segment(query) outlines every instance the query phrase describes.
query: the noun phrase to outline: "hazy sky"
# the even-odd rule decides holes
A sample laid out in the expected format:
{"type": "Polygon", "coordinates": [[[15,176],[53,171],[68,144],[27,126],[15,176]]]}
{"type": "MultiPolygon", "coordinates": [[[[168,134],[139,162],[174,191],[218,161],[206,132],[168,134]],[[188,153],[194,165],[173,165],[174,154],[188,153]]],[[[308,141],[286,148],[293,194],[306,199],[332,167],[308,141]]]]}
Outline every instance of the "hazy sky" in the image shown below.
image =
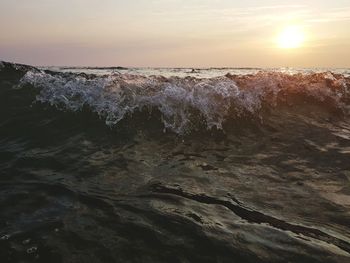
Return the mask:
{"type": "Polygon", "coordinates": [[[75,65],[106,66],[114,65],[131,66],[159,66],[220,67],[224,66],[243,67],[269,67],[280,66],[303,67],[350,67],[350,0],[203,0],[41,0],[0,0],[0,60],[12,61],[36,65],[75,65]],[[305,42],[300,48],[288,50],[279,48],[276,43],[277,36],[283,28],[290,25],[298,25],[305,33],[305,42]]]}

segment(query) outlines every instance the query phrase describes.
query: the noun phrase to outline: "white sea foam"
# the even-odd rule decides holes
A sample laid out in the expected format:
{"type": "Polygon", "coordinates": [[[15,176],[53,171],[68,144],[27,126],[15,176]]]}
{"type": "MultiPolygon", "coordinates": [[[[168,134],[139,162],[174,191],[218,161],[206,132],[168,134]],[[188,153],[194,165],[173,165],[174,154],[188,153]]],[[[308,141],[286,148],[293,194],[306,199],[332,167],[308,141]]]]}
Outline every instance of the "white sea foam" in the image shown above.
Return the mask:
{"type": "Polygon", "coordinates": [[[346,79],[330,73],[306,75],[301,74],[291,75],[275,72],[262,72],[252,75],[238,76],[230,75],[205,79],[172,77],[167,78],[160,76],[147,76],[124,74],[112,74],[100,76],[90,76],[82,74],[52,74],[42,71],[30,71],[21,80],[22,84],[30,84],[40,89],[37,101],[48,103],[61,109],[78,111],[87,106],[105,120],[108,125],[114,125],[137,110],[157,109],[161,114],[163,123],[166,128],[180,134],[186,132],[194,120],[199,118],[206,124],[209,129],[214,127],[221,129],[225,120],[231,117],[233,113],[237,115],[247,113],[254,114],[258,113],[264,104],[275,106],[279,97],[292,93],[301,93],[321,101],[331,99],[336,105],[341,106],[348,97],[349,84],[346,79]]]}

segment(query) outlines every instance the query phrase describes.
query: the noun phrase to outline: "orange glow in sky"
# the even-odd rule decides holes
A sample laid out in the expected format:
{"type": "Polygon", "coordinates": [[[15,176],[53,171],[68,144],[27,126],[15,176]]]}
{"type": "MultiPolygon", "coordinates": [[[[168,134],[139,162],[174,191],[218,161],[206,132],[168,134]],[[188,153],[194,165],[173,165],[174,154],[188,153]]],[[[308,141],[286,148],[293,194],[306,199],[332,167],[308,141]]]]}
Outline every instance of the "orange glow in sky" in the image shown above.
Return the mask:
{"type": "Polygon", "coordinates": [[[135,1],[115,0],[98,1],[94,0],[37,0],[33,1],[21,0],[0,0],[0,60],[39,65],[106,66],[121,65],[121,66],[194,67],[350,67],[350,0],[325,1],[315,0],[266,1],[256,0],[245,1],[231,0],[139,0],[135,1]]]}

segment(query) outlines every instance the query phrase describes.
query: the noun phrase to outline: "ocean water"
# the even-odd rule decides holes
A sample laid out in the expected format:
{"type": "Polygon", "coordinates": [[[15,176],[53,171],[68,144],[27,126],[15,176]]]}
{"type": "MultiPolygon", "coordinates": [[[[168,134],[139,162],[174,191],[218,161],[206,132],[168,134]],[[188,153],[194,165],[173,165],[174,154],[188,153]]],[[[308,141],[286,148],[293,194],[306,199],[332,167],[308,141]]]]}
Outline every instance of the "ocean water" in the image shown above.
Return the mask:
{"type": "Polygon", "coordinates": [[[0,262],[350,262],[350,69],[288,69],[227,68],[219,69],[89,68],[48,67],[42,68],[0,62],[0,262]]]}
{"type": "Polygon", "coordinates": [[[135,68],[113,67],[42,67],[39,69],[70,73],[82,73],[98,75],[98,76],[116,73],[150,76],[155,75],[167,77],[187,77],[189,76],[199,78],[210,78],[223,76],[227,74],[240,75],[245,75],[254,74],[265,71],[266,72],[277,72],[289,74],[299,74],[297,73],[308,74],[330,72],[337,74],[341,74],[346,77],[350,77],[350,68],[150,68],[135,68]]]}

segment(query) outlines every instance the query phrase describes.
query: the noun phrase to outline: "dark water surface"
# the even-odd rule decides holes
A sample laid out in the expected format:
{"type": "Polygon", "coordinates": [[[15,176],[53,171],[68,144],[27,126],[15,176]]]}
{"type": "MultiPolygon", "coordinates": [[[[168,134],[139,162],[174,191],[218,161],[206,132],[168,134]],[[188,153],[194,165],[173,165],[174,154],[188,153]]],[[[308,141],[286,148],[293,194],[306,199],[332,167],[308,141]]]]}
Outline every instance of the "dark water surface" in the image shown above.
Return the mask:
{"type": "Polygon", "coordinates": [[[0,63],[0,262],[350,262],[350,119],[348,114],[350,102],[350,80],[343,75],[332,73],[317,73],[289,75],[285,73],[257,73],[249,75],[229,75],[206,80],[194,78],[128,75],[121,74],[98,76],[80,73],[65,73],[39,70],[25,66],[0,63]]]}

